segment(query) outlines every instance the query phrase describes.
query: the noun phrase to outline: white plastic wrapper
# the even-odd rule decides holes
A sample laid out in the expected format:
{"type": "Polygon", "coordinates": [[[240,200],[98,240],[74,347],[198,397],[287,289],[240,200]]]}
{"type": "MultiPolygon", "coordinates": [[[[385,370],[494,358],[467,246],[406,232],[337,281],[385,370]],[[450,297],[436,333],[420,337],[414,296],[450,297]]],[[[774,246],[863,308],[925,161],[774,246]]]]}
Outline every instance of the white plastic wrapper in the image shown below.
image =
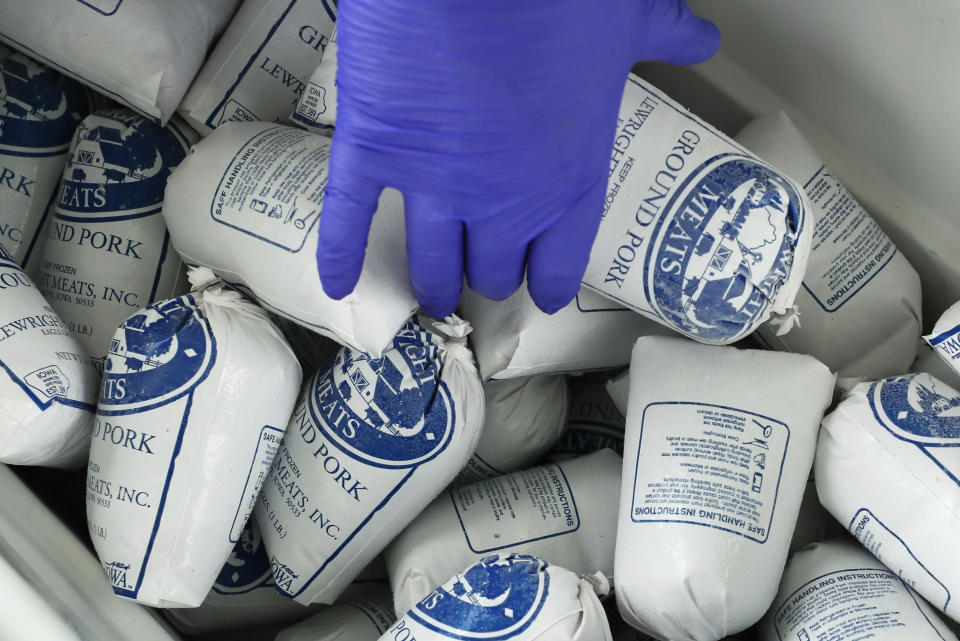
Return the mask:
{"type": "Polygon", "coordinates": [[[393,606],[389,586],[381,586],[356,597],[341,600],[318,614],[287,629],[278,634],[275,641],[377,641],[397,619],[393,606]]]}
{"type": "Polygon", "coordinates": [[[783,570],[814,455],[820,421],[833,396],[834,377],[826,367],[811,357],[786,353],[701,345],[680,339],[642,337],[634,348],[615,564],[616,593],[619,610],[628,624],[663,641],[714,641],[742,631],[758,621],[770,605],[783,570]]]}
{"type": "Polygon", "coordinates": [[[752,332],[774,314],[790,313],[805,269],[813,232],[810,205],[801,186],[697,118],[656,89],[631,74],[624,90],[617,133],[613,146],[604,214],[583,281],[584,285],[702,343],[731,344],[752,332]]]}
{"type": "Polygon", "coordinates": [[[471,340],[474,347],[483,380],[503,379],[528,376],[540,373],[559,373],[611,368],[628,364],[633,343],[640,335],[673,335],[671,330],[622,306],[585,289],[581,289],[574,301],[551,316],[537,308],[524,285],[504,301],[491,301],[465,287],[460,305],[463,315],[475,327],[471,340]]]}
{"type": "Polygon", "coordinates": [[[611,379],[606,383],[605,388],[611,399],[618,410],[623,416],[627,415],[630,385],[629,369],[611,379]]]}
{"type": "Polygon", "coordinates": [[[470,325],[452,315],[443,322],[422,318],[406,322],[382,357],[377,358],[345,348],[307,384],[293,415],[256,509],[256,518],[264,535],[278,591],[301,603],[332,603],[365,566],[435,497],[453,480],[476,448],[484,415],[484,393],[466,339],[470,325]]]}
{"type": "Polygon", "coordinates": [[[105,96],[126,105],[163,124],[172,116],[203,61],[211,42],[229,20],[240,0],[166,0],[162,3],[145,0],[4,0],[0,4],[0,14],[3,18],[0,34],[1,40],[83,82],[105,96]]]}
{"type": "Polygon", "coordinates": [[[335,24],[319,65],[313,72],[291,117],[294,122],[313,132],[326,134],[335,126],[337,107],[337,90],[336,83],[337,61],[337,32],[335,24]]]}
{"type": "Polygon", "coordinates": [[[920,373],[926,373],[946,383],[955,389],[960,390],[960,375],[955,371],[950,363],[942,358],[938,352],[934,349],[924,340],[918,343],[919,347],[917,357],[911,368],[911,372],[920,373]]]}
{"type": "Polygon", "coordinates": [[[463,641],[498,639],[513,641],[611,641],[612,637],[606,615],[598,597],[608,594],[609,584],[601,577],[580,578],[572,572],[528,555],[501,554],[488,557],[459,572],[401,616],[379,640],[444,641],[455,639],[463,641]]]}
{"type": "Polygon", "coordinates": [[[779,325],[769,324],[761,327],[758,332],[763,341],[775,349],[813,355],[842,377],[865,377],[871,380],[906,372],[913,360],[916,342],[921,333],[921,288],[918,274],[893,242],[830,170],[785,114],[781,112],[753,120],[735,139],[801,184],[811,203],[810,221],[814,228],[812,248],[802,287],[795,302],[799,311],[799,322],[786,334],[778,337],[779,325]]]}
{"type": "Polygon", "coordinates": [[[0,245],[32,275],[42,253],[44,221],[67,159],[70,141],[77,125],[92,109],[91,96],[82,85],[18,53],[12,53],[0,45],[0,166],[0,245]]]}
{"type": "Polygon", "coordinates": [[[203,601],[242,532],[279,445],[299,391],[301,375],[296,359],[265,311],[224,287],[208,270],[196,270],[190,275],[196,286],[194,293],[152,305],[130,317],[116,331],[105,366],[87,470],[87,512],[90,537],[116,594],[156,607],[196,607],[203,601]]]}
{"type": "Polygon", "coordinates": [[[91,361],[29,278],[0,244],[0,462],[10,464],[79,467],[86,458],[89,445],[89,431],[93,421],[99,379],[91,361]]]}
{"type": "Polygon", "coordinates": [[[960,528],[960,405],[960,392],[926,374],[913,374],[857,385],[824,421],[817,452],[815,472],[819,497],[824,507],[884,564],[905,580],[931,604],[956,620],[960,620],[960,608],[956,604],[956,595],[960,593],[960,568],[956,561],[956,538],[960,528]]]}
{"type": "Polygon", "coordinates": [[[612,578],[617,514],[616,504],[610,498],[617,495],[620,479],[621,457],[609,449],[582,457],[546,465],[483,481],[444,493],[425,509],[387,549],[384,553],[397,612],[409,610],[454,572],[493,553],[525,552],[580,574],[602,573],[612,578]]]}
{"type": "Polygon", "coordinates": [[[194,634],[216,630],[236,629],[273,623],[292,623],[302,619],[325,606],[313,606],[309,609],[277,593],[270,564],[256,520],[251,518],[247,522],[207,596],[199,607],[169,609],[165,611],[166,616],[181,633],[194,634]]]}
{"type": "Polygon", "coordinates": [[[960,376],[960,301],[946,310],[938,320],[931,335],[924,337],[929,344],[952,370],[956,376],[960,376]]]}
{"type": "Polygon", "coordinates": [[[354,292],[338,302],[327,297],[316,274],[317,225],[323,201],[331,139],[298,129],[268,123],[225,123],[194,148],[189,156],[171,177],[164,212],[174,245],[187,262],[208,265],[226,281],[241,285],[271,311],[360,351],[378,356],[417,307],[408,277],[403,226],[402,196],[396,190],[385,189],[372,225],[363,272],[354,292]]]}
{"type": "Polygon", "coordinates": [[[860,641],[957,641],[957,637],[948,629],[927,604],[892,571],[852,542],[833,540],[814,545],[794,555],[787,566],[774,604],[759,627],[759,641],[860,641]]]}
{"type": "Polygon", "coordinates": [[[571,378],[569,382],[570,398],[570,406],[567,425],[561,437],[547,457],[551,461],[556,462],[602,450],[607,447],[622,456],[624,443],[625,418],[613,402],[600,380],[587,376],[571,378]]]}
{"type": "Polygon", "coordinates": [[[454,485],[459,486],[526,468],[540,461],[558,440],[566,425],[568,405],[568,393],[566,377],[562,375],[537,375],[530,377],[483,383],[485,399],[485,413],[483,429],[475,452],[454,481],[454,485]]]}
{"type": "Polygon", "coordinates": [[[336,3],[331,0],[244,0],[239,9],[191,85],[178,110],[191,126],[205,136],[225,121],[250,121],[285,122],[305,91],[306,81],[320,62],[329,43],[337,13],[336,3]]]}
{"type": "Polygon", "coordinates": [[[93,359],[105,358],[115,329],[131,314],[153,302],[175,296],[181,271],[181,260],[170,245],[161,211],[167,176],[184,157],[196,134],[174,121],[162,128],[130,110],[101,110],[85,118],[75,132],[54,205],[54,213],[36,283],[93,359]]]}
{"type": "Polygon", "coordinates": [[[325,366],[336,357],[342,346],[328,337],[321,335],[276,314],[271,314],[271,319],[284,336],[296,355],[303,372],[315,372],[325,366]]]}

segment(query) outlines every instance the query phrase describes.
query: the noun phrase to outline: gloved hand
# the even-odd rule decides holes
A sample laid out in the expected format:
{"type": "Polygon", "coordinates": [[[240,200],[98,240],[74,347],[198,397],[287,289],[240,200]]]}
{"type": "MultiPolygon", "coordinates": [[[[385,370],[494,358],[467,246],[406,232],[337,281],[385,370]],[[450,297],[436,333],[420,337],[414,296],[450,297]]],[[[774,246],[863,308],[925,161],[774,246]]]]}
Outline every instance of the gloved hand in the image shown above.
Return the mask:
{"type": "Polygon", "coordinates": [[[412,286],[423,308],[437,318],[450,314],[459,301],[464,271],[473,290],[494,300],[510,296],[526,278],[530,294],[540,308],[551,313],[566,305],[577,293],[601,218],[619,106],[628,71],[635,61],[654,59],[686,65],[710,58],[719,46],[719,33],[714,24],[693,15],[683,0],[484,0],[341,0],[339,4],[338,113],[324,206],[319,225],[318,268],[325,292],[335,300],[350,294],[359,278],[371,219],[381,190],[389,185],[403,192],[406,210],[406,242],[412,286]]]}

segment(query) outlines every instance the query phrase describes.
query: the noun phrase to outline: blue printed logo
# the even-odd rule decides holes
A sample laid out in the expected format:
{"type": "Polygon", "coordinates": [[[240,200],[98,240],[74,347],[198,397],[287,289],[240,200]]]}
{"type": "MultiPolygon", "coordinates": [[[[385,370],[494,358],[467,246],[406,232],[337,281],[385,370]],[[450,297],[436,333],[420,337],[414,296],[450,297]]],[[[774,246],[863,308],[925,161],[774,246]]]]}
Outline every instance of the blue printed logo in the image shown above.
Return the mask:
{"type": "Polygon", "coordinates": [[[104,378],[101,386],[99,412],[126,411],[164,404],[179,398],[190,391],[205,378],[215,359],[215,342],[206,320],[192,296],[186,296],[176,299],[157,303],[128,318],[118,329],[111,343],[104,367],[104,378]]]}
{"type": "Polygon", "coordinates": [[[26,152],[30,155],[55,155],[66,151],[77,124],[89,113],[91,106],[89,94],[79,83],[39,64],[17,52],[0,60],[0,150],[7,153],[26,152]]]}
{"type": "Polygon", "coordinates": [[[789,180],[766,165],[752,159],[728,154],[712,158],[692,176],[667,207],[672,214],[663,221],[653,258],[652,279],[653,299],[658,310],[677,330],[697,339],[713,341],[728,341],[751,331],[788,275],[793,262],[793,252],[805,220],[805,209],[801,194],[789,180]]]}
{"type": "Polygon", "coordinates": [[[395,337],[392,348],[376,359],[347,348],[342,349],[334,361],[318,375],[311,395],[310,410],[314,422],[345,451],[355,458],[383,467],[410,467],[428,461],[440,453],[449,443],[454,428],[454,410],[448,387],[439,380],[443,361],[431,334],[414,321],[408,321],[395,337]]]}
{"type": "Polygon", "coordinates": [[[273,587],[273,577],[269,561],[260,531],[257,527],[254,519],[249,519],[228,559],[218,575],[212,589],[219,594],[241,594],[263,586],[273,587]]]}
{"type": "Polygon", "coordinates": [[[521,633],[529,627],[538,615],[547,598],[549,586],[548,564],[532,556],[512,554],[505,556],[492,556],[484,559],[445,583],[415,606],[409,613],[412,618],[430,629],[456,639],[483,639],[489,641],[508,639],[521,633]]]}
{"type": "Polygon", "coordinates": [[[64,214],[81,214],[84,220],[118,212],[146,215],[158,212],[163,199],[167,179],[172,169],[182,161],[188,148],[188,142],[176,134],[173,125],[162,128],[144,117],[125,110],[98,111],[84,120],[77,128],[57,198],[57,217],[65,218],[64,214]]]}
{"type": "Polygon", "coordinates": [[[869,393],[870,405],[881,424],[898,438],[921,445],[960,446],[960,392],[926,374],[921,373],[887,379],[873,384],[869,393]]]}

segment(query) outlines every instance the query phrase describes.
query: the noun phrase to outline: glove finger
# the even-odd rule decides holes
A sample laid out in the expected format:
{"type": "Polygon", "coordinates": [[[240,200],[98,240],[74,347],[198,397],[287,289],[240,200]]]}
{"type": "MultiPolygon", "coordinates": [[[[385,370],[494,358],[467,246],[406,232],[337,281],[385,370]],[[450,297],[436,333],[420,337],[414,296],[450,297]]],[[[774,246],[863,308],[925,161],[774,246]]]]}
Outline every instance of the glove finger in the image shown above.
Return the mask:
{"type": "Polygon", "coordinates": [[[527,248],[525,242],[519,242],[511,238],[513,230],[481,223],[467,228],[466,251],[466,274],[471,289],[485,297],[495,300],[502,300],[508,297],[522,285],[527,248]]]}
{"type": "Polygon", "coordinates": [[[647,5],[651,8],[642,18],[645,23],[643,32],[650,36],[640,44],[636,56],[636,60],[658,60],[677,65],[688,65],[706,61],[716,53],[721,43],[721,33],[712,21],[700,17],[692,12],[685,0],[658,0],[647,5]]]}
{"type": "Polygon", "coordinates": [[[590,253],[602,216],[605,181],[599,181],[568,208],[555,224],[532,241],[529,250],[527,272],[527,286],[534,301],[540,309],[547,313],[552,314],[568,304],[577,294],[589,259],[590,253]]]}
{"type": "Polygon", "coordinates": [[[328,185],[326,189],[318,228],[319,236],[316,255],[318,272],[324,292],[331,298],[340,300],[352,292],[361,274],[371,221],[383,186],[362,176],[358,170],[364,166],[359,151],[350,143],[340,143],[334,138],[331,155],[328,185]]]}
{"type": "Polygon", "coordinates": [[[405,195],[406,245],[412,287],[420,304],[429,315],[442,319],[455,311],[461,295],[463,278],[463,223],[451,215],[447,204],[431,197],[417,194],[405,195]]]}

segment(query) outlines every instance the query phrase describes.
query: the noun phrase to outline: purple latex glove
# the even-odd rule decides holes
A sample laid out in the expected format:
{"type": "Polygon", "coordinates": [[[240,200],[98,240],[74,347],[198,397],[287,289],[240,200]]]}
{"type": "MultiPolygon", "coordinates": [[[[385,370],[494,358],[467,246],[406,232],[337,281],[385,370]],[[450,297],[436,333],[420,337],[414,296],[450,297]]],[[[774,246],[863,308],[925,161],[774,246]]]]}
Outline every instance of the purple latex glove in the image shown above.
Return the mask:
{"type": "Polygon", "coordinates": [[[341,0],[339,4],[338,113],[324,206],[319,225],[318,270],[326,294],[338,300],[351,292],[360,276],[370,222],[381,190],[391,186],[403,192],[406,211],[406,241],[412,287],[425,311],[439,318],[451,313],[459,301],[464,271],[473,290],[494,300],[510,296],[526,278],[530,294],[540,308],[551,313],[568,304],[577,293],[600,221],[618,112],[627,73],[635,61],[656,59],[675,64],[690,64],[710,58],[719,46],[720,35],[714,24],[694,15],[682,0],[478,0],[341,0]]]}

